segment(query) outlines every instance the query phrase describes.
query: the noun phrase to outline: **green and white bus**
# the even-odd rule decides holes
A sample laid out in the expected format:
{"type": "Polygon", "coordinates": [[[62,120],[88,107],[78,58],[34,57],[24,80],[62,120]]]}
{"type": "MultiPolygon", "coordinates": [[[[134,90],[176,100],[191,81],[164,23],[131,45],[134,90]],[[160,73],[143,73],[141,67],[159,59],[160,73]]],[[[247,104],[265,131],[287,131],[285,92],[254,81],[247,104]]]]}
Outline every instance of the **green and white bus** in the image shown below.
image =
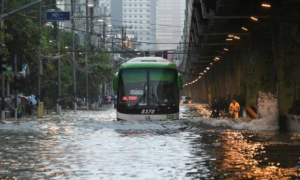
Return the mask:
{"type": "Polygon", "coordinates": [[[178,73],[176,65],[163,58],[157,57],[137,57],[139,58],[134,58],[121,65],[119,72],[115,74],[113,85],[115,91],[117,91],[117,103],[116,108],[118,120],[154,120],[179,119],[179,92],[182,88],[182,78],[180,73],[178,73]]]}

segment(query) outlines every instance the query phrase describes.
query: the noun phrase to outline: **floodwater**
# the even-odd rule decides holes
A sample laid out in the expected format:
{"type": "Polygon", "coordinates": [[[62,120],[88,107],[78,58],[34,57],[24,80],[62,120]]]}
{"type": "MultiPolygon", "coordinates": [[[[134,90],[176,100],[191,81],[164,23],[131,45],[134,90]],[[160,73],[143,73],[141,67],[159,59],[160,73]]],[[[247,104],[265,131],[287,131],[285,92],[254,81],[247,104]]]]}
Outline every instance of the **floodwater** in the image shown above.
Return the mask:
{"type": "Polygon", "coordinates": [[[172,121],[116,121],[115,109],[108,107],[100,111],[91,111],[65,112],[60,116],[45,116],[43,120],[26,119],[17,122],[8,120],[0,123],[0,179],[72,179],[139,180],[171,180],[216,179],[300,179],[300,133],[282,133],[277,130],[272,129],[272,123],[262,123],[265,119],[256,120],[256,123],[251,122],[205,118],[205,106],[198,104],[180,106],[181,112],[180,120],[172,121]],[[264,131],[260,124],[266,125],[264,131]]]}

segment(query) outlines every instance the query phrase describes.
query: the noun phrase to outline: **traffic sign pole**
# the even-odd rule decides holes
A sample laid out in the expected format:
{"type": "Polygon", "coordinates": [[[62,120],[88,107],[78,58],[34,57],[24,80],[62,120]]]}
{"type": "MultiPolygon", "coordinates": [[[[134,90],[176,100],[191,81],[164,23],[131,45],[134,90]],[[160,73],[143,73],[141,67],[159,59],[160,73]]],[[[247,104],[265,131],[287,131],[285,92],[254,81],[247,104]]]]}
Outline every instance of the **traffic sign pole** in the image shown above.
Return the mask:
{"type": "Polygon", "coordinates": [[[46,20],[49,21],[59,21],[70,20],[70,12],[64,11],[47,11],[46,14],[46,20]]]}
{"type": "MultiPolygon", "coordinates": [[[[59,26],[58,29],[58,57],[59,55],[58,60],[58,95],[56,104],[57,110],[57,114],[61,115],[61,78],[60,55],[60,39],[59,26]]],[[[46,20],[49,21],[58,21],[58,25],[60,20],[61,21],[70,20],[70,12],[62,11],[47,11],[46,14],[46,20]]]]}

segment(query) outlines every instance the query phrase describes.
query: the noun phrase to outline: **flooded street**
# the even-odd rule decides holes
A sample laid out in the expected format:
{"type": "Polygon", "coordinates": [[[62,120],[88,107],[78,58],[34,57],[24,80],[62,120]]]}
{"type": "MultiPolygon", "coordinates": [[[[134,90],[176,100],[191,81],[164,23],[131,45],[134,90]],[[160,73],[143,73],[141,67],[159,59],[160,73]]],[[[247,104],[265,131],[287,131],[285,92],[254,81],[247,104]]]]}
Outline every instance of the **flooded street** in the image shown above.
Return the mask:
{"type": "Polygon", "coordinates": [[[107,107],[99,111],[79,111],[75,113],[73,111],[65,112],[60,116],[47,116],[42,120],[25,119],[19,122],[7,121],[0,124],[0,179],[110,179],[115,180],[134,179],[138,180],[145,179],[153,180],[202,179],[300,179],[300,133],[283,133],[272,129],[272,122],[263,123],[266,119],[261,119],[251,122],[212,119],[201,116],[199,112],[206,109],[200,104],[193,105],[184,105],[180,107],[180,120],[170,121],[116,121],[115,109],[107,107]],[[265,124],[264,130],[261,124],[265,124]]]}

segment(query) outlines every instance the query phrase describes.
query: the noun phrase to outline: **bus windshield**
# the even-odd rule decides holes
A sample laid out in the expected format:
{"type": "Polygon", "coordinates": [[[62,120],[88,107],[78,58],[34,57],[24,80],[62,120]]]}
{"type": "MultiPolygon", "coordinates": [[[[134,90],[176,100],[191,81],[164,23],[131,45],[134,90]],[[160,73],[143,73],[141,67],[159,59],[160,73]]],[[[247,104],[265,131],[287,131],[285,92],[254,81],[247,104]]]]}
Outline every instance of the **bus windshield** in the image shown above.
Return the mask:
{"type": "Polygon", "coordinates": [[[121,70],[120,75],[118,100],[119,102],[119,107],[128,109],[143,108],[167,107],[178,106],[179,101],[178,99],[177,76],[177,71],[173,69],[156,69],[144,68],[142,69],[125,69],[121,70]]]}

